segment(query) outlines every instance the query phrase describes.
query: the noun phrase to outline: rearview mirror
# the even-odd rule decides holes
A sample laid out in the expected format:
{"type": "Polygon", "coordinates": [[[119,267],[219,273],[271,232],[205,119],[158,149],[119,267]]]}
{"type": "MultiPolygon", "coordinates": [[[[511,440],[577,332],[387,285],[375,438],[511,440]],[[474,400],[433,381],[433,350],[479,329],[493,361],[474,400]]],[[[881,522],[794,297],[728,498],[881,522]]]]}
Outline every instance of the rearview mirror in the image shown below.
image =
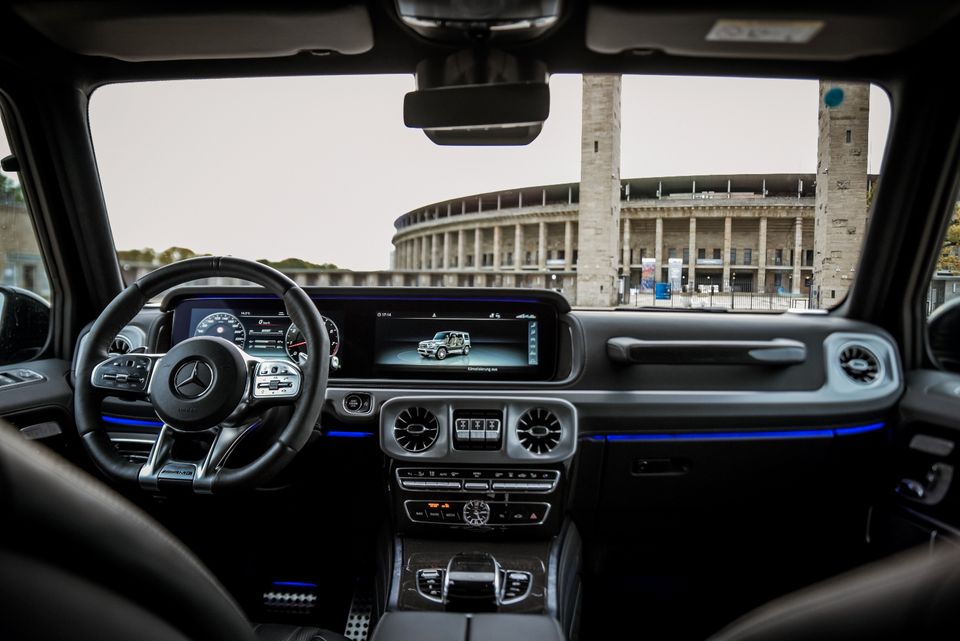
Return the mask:
{"type": "Polygon", "coordinates": [[[441,145],[525,145],[537,138],[549,113],[549,87],[546,83],[519,82],[513,83],[456,86],[422,89],[406,94],[404,102],[404,122],[407,127],[423,129],[425,134],[434,142],[441,145]]]}
{"type": "Polygon", "coordinates": [[[525,145],[537,138],[549,113],[550,101],[547,69],[541,62],[526,58],[520,58],[502,51],[479,49],[458,51],[443,58],[422,60],[416,68],[417,91],[406,94],[404,102],[404,121],[407,127],[422,129],[429,139],[439,145],[525,145]]]}

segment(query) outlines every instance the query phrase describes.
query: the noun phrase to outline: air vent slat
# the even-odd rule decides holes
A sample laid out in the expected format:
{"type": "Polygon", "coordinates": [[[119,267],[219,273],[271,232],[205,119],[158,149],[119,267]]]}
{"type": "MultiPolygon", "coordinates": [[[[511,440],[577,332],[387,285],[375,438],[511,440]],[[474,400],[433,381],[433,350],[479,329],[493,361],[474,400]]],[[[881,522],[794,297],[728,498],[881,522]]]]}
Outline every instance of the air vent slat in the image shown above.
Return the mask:
{"type": "Polygon", "coordinates": [[[110,354],[118,354],[122,355],[130,352],[132,348],[130,341],[125,337],[121,335],[117,335],[112,341],[108,350],[110,354]]]}
{"type": "Polygon", "coordinates": [[[553,450],[560,442],[562,433],[562,427],[559,420],[553,413],[544,408],[534,408],[523,414],[518,421],[516,431],[517,437],[524,448],[534,454],[546,454],[553,450]]]}
{"type": "Polygon", "coordinates": [[[852,381],[859,384],[868,385],[877,381],[881,374],[881,367],[879,359],[873,351],[859,344],[852,344],[844,347],[840,352],[839,359],[840,366],[845,375],[852,381]]]}
{"type": "Polygon", "coordinates": [[[435,443],[439,434],[439,424],[435,414],[422,407],[411,407],[401,411],[395,422],[394,431],[394,436],[398,444],[405,450],[412,453],[419,453],[427,450],[435,443]]]}

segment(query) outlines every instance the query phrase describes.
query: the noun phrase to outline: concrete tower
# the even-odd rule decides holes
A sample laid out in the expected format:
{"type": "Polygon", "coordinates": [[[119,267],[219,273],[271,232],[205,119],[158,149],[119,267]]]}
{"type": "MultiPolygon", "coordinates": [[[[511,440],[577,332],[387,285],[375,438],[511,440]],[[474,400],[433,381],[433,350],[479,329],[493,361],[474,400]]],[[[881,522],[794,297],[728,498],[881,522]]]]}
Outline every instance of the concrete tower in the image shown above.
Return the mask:
{"type": "Polygon", "coordinates": [[[815,304],[822,308],[832,307],[843,299],[853,279],[863,241],[868,215],[867,197],[868,189],[867,164],[870,89],[868,85],[856,83],[835,83],[821,81],[819,95],[819,126],[814,245],[814,280],[815,304]]]}
{"type": "Polygon", "coordinates": [[[621,88],[621,78],[617,75],[583,75],[582,108],[581,174],[579,216],[576,304],[582,306],[611,306],[617,301],[617,264],[619,244],[620,201],[621,88]]]}

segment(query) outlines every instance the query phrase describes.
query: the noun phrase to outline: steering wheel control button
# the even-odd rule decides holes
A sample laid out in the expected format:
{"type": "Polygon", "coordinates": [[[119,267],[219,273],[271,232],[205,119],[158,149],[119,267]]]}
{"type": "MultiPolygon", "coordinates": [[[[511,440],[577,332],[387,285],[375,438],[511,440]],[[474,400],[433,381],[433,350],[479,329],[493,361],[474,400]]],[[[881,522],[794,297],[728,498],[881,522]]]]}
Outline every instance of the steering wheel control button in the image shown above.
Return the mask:
{"type": "Polygon", "coordinates": [[[257,368],[253,391],[254,398],[273,398],[294,397],[299,393],[301,385],[301,374],[299,368],[288,363],[273,361],[267,361],[260,364],[257,368]]]}
{"type": "Polygon", "coordinates": [[[152,361],[148,356],[126,355],[121,357],[110,359],[98,365],[93,372],[92,381],[95,387],[112,390],[123,391],[142,392],[146,391],[148,376],[152,361]]]}
{"type": "Polygon", "coordinates": [[[454,415],[453,444],[455,449],[462,450],[474,449],[489,450],[500,450],[502,442],[503,413],[498,410],[455,410],[454,415]]]}
{"type": "Polygon", "coordinates": [[[342,406],[345,412],[349,414],[365,415],[371,413],[372,403],[372,397],[369,393],[354,392],[346,395],[342,402],[342,406]]]}

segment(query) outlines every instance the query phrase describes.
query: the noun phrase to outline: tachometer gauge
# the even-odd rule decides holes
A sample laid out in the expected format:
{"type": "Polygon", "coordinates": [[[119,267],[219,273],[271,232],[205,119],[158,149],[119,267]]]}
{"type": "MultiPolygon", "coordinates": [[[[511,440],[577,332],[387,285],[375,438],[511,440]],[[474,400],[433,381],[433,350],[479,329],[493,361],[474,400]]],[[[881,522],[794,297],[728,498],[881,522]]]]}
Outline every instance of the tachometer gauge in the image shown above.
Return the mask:
{"type": "MultiPolygon", "coordinates": [[[[291,324],[286,333],[285,343],[287,354],[295,361],[301,363],[305,362],[308,352],[308,347],[305,338],[295,324],[291,324]]],[[[340,339],[338,326],[329,318],[323,317],[330,344],[330,357],[335,356],[339,349],[340,339]]]]}
{"type": "Polygon", "coordinates": [[[195,331],[194,336],[214,336],[223,338],[234,343],[243,350],[246,336],[245,329],[237,317],[231,314],[223,312],[219,312],[210,315],[201,320],[198,324],[195,331]]]}

